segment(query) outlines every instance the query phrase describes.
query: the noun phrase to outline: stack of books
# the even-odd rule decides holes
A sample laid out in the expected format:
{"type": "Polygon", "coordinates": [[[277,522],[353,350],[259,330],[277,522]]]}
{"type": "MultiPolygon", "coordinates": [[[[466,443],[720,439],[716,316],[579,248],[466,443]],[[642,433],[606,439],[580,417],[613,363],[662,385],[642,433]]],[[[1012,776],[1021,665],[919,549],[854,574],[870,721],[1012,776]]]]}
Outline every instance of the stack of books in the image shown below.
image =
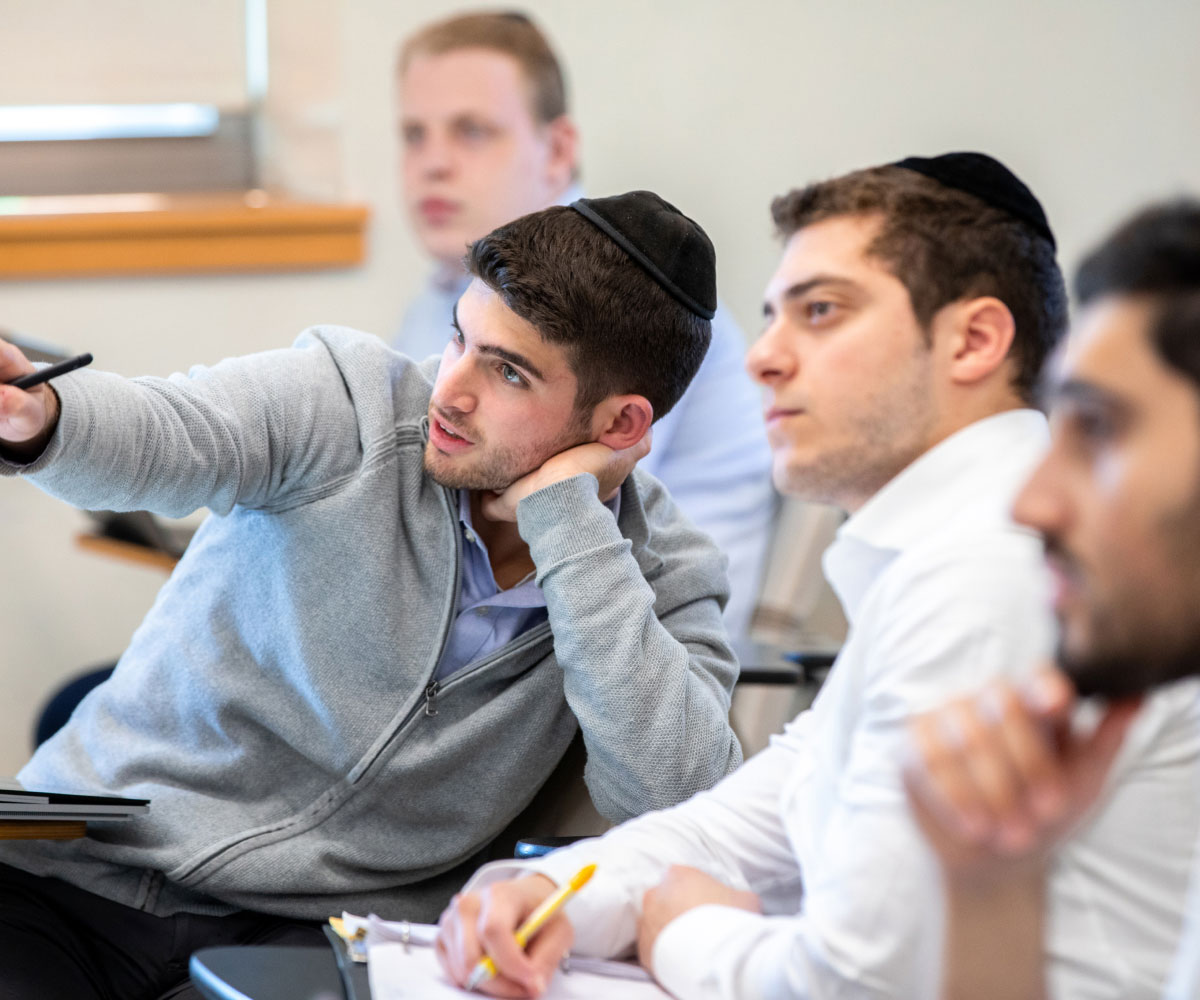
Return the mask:
{"type": "Polygon", "coordinates": [[[0,781],[0,839],[27,838],[68,839],[85,835],[87,823],[124,821],[149,811],[149,800],[125,798],[115,796],[41,791],[26,789],[12,779],[0,781]]]}

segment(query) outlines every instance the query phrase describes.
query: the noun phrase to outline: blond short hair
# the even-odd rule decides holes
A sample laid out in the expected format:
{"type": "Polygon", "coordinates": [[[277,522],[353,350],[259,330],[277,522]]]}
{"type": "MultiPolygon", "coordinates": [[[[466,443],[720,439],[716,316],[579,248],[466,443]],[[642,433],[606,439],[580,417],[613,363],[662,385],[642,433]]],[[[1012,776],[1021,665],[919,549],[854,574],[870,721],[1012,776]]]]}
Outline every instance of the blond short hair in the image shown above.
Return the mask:
{"type": "Polygon", "coordinates": [[[401,47],[397,67],[399,75],[403,75],[414,58],[420,55],[438,55],[464,48],[482,48],[499,52],[514,59],[530,85],[533,116],[544,125],[567,113],[564,76],[559,62],[543,33],[525,14],[517,11],[502,12],[478,12],[454,16],[427,25],[408,38],[401,47]]]}

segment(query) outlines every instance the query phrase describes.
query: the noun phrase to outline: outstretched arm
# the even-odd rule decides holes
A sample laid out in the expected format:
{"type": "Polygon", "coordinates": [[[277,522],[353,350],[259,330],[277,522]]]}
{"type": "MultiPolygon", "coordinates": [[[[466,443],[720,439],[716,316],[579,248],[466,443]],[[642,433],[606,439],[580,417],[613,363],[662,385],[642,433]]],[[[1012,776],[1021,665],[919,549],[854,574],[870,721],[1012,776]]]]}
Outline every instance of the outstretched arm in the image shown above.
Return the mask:
{"type": "MultiPolygon", "coordinates": [[[[26,393],[9,386],[0,387],[0,474],[27,474],[44,490],[80,507],[119,510],[144,509],[179,517],[203,506],[225,513],[235,505],[267,506],[288,492],[349,473],[361,454],[353,403],[340,367],[352,351],[335,360],[325,334],[304,335],[293,348],[233,359],[166,378],[128,379],[104,372],[79,371],[26,393]]],[[[14,347],[0,347],[0,382],[33,369],[14,347]]]]}

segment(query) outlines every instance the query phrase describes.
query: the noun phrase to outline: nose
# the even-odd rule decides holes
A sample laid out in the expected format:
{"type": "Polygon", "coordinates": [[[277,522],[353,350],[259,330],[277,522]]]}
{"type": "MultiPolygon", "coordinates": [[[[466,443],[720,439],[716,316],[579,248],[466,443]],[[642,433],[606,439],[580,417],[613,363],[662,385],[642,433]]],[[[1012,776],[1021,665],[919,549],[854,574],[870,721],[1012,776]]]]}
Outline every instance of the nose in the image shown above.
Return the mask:
{"type": "Polygon", "coordinates": [[[478,400],[474,382],[473,366],[470,361],[469,351],[461,350],[452,339],[444,350],[432,396],[433,405],[449,414],[456,413],[464,414],[472,412],[476,408],[478,400]]]}
{"type": "Polygon", "coordinates": [[[453,173],[453,151],[446,135],[440,130],[431,130],[421,145],[419,166],[421,174],[427,178],[443,178],[453,173]]]}
{"type": "Polygon", "coordinates": [[[745,361],[746,369],[754,380],[765,386],[772,386],[794,375],[797,367],[797,361],[794,351],[788,349],[783,333],[784,321],[780,316],[770,321],[762,333],[749,349],[745,361]]]}
{"type": "Polygon", "coordinates": [[[1060,536],[1069,525],[1071,518],[1071,502],[1066,488],[1064,462],[1053,447],[1035,469],[1013,502],[1012,515],[1015,521],[1037,531],[1044,536],[1060,536]]]}

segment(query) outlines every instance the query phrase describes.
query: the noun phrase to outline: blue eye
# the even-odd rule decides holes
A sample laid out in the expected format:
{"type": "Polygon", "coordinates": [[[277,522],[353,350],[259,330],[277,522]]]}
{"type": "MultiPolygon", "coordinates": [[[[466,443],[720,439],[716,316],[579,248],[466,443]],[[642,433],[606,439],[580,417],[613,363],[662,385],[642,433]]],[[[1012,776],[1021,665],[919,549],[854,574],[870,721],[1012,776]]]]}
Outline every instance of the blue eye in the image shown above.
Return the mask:
{"type": "Polygon", "coordinates": [[[510,365],[505,363],[500,366],[500,370],[501,376],[508,384],[516,386],[522,386],[526,383],[523,378],[517,370],[510,365]]]}

